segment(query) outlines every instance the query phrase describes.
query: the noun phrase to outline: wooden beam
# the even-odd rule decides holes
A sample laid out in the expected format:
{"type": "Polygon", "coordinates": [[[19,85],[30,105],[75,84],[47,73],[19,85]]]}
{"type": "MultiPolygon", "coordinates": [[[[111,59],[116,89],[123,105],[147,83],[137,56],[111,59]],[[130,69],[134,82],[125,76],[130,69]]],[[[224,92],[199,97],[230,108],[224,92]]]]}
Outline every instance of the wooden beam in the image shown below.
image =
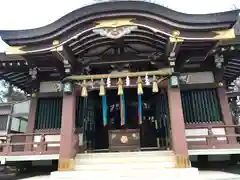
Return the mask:
{"type": "Polygon", "coordinates": [[[170,41],[170,37],[168,41],[169,42],[167,42],[164,54],[165,58],[164,59],[168,60],[168,58],[172,49],[173,46],[171,42],[170,41]]]}
{"type": "Polygon", "coordinates": [[[150,59],[150,54],[149,56],[145,55],[138,55],[135,53],[127,53],[126,51],[126,53],[119,55],[105,55],[98,57],[94,57],[94,59],[89,58],[87,59],[86,57],[86,61],[81,62],[82,64],[86,66],[86,65],[90,65],[107,64],[121,64],[126,63],[139,62],[143,62],[143,61],[148,62],[152,59],[150,59]]]}
{"type": "MultiPolygon", "coordinates": [[[[169,37],[169,39],[165,49],[165,58],[170,64],[170,66],[174,67],[175,65],[176,58],[178,53],[179,53],[181,44],[182,44],[183,40],[183,39],[178,38],[178,36],[174,36],[176,37],[169,37]]],[[[174,35],[174,32],[173,33],[174,35]]]]}
{"type": "Polygon", "coordinates": [[[72,51],[69,47],[69,46],[65,44],[64,46],[63,44],[63,48],[62,52],[65,59],[74,67],[74,66],[76,63],[77,62],[73,52],[72,51]]]}
{"type": "Polygon", "coordinates": [[[239,96],[240,96],[240,92],[228,92],[227,94],[228,98],[233,98],[239,96]]]}
{"type": "Polygon", "coordinates": [[[29,70],[29,68],[28,67],[16,66],[8,67],[0,66],[0,72],[7,72],[5,73],[10,72],[28,72],[29,70]]]}
{"type": "Polygon", "coordinates": [[[209,56],[216,54],[219,50],[218,48],[221,43],[221,41],[217,41],[210,50],[209,50],[204,58],[205,61],[209,56]]]}
{"type": "Polygon", "coordinates": [[[86,80],[92,80],[101,79],[112,78],[114,79],[119,78],[132,77],[145,76],[146,74],[150,76],[156,75],[159,76],[167,76],[172,74],[172,68],[163,68],[165,69],[160,69],[156,71],[151,71],[133,72],[120,73],[114,74],[106,74],[88,75],[75,75],[66,77],[63,81],[71,80],[75,81],[86,80]]]}
{"type": "Polygon", "coordinates": [[[76,69],[81,69],[80,65],[81,64],[77,63],[77,59],[75,58],[74,54],[71,49],[70,49],[68,45],[65,44],[65,45],[58,47],[57,47],[54,49],[52,51],[55,56],[60,62],[62,62],[65,72],[65,74],[68,74],[72,72],[75,72],[76,69]]]}

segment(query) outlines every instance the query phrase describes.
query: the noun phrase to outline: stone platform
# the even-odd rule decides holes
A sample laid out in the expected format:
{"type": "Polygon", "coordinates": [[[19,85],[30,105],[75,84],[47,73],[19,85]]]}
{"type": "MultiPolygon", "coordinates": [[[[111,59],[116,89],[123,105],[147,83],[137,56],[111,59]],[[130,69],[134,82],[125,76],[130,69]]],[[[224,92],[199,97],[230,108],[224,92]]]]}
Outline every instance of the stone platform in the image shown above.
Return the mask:
{"type": "Polygon", "coordinates": [[[95,180],[99,178],[112,179],[127,179],[131,180],[136,179],[136,180],[143,179],[153,180],[164,179],[164,180],[177,178],[179,180],[185,180],[194,178],[196,180],[200,179],[199,178],[198,168],[174,168],[175,163],[174,156],[172,151],[148,151],[146,152],[134,152],[112,153],[100,153],[80,154],[76,156],[76,162],[75,171],[65,172],[52,172],[50,178],[54,180],[61,179],[69,179],[73,180],[82,179],[95,180]]]}

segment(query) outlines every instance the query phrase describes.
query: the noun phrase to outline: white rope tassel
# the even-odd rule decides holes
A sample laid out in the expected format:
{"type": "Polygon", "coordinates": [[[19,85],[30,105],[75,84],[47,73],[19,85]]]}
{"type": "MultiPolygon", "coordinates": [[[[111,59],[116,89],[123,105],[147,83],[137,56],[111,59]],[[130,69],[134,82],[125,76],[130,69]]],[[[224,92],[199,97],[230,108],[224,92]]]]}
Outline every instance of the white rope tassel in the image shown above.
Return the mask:
{"type": "Polygon", "coordinates": [[[148,87],[150,84],[150,83],[147,73],[145,76],[145,83],[148,87]]]}
{"type": "Polygon", "coordinates": [[[128,76],[126,78],[126,86],[130,86],[130,80],[128,76]]]}
{"type": "Polygon", "coordinates": [[[108,88],[111,87],[111,81],[109,77],[107,79],[107,86],[108,88]]]}

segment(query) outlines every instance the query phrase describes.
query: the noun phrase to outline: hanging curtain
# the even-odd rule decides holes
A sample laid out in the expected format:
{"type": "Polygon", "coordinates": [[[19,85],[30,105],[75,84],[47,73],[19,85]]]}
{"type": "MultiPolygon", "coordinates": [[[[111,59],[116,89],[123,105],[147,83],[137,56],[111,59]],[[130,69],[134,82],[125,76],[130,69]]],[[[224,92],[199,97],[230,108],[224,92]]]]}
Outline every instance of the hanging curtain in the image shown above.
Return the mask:
{"type": "Polygon", "coordinates": [[[138,96],[138,123],[141,124],[142,124],[142,98],[141,94],[139,95],[138,96]]]}
{"type": "Polygon", "coordinates": [[[103,120],[103,125],[106,126],[107,124],[107,108],[108,110],[107,106],[107,102],[106,95],[102,96],[102,106],[103,120]]]}
{"type": "Polygon", "coordinates": [[[120,95],[120,106],[121,120],[121,126],[124,126],[126,123],[126,113],[125,102],[124,91],[123,89],[123,93],[124,94],[120,95]]]}

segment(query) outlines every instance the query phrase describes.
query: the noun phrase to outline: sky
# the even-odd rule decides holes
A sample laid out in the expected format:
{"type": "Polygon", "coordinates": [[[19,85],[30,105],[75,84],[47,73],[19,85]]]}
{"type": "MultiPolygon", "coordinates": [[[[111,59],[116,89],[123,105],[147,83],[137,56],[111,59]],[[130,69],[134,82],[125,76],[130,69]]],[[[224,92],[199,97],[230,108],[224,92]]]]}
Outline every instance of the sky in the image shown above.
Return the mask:
{"type": "MultiPolygon", "coordinates": [[[[110,1],[108,0],[1,0],[0,11],[0,29],[2,30],[29,29],[44,26],[55,21],[61,17],[67,14],[72,11],[87,5],[103,1],[110,1]]],[[[190,14],[202,14],[218,12],[232,10],[236,8],[240,8],[240,0],[148,0],[175,10],[178,11],[190,14]]],[[[0,51],[4,51],[6,45],[2,42],[0,42],[0,51]]]]}

